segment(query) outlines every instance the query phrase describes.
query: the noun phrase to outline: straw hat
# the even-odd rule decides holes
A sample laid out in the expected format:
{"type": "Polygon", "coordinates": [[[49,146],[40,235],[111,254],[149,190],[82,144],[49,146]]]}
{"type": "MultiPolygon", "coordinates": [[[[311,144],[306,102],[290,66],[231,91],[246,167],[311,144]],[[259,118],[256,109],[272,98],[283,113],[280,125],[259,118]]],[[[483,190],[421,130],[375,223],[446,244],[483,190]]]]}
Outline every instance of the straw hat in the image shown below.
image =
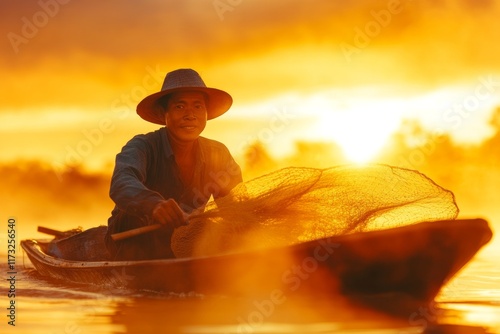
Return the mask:
{"type": "Polygon", "coordinates": [[[227,92],[217,89],[207,87],[198,73],[191,69],[179,69],[174,71],[167,73],[161,91],[150,95],[144,98],[137,106],[137,112],[140,117],[147,121],[158,124],[165,125],[164,113],[164,109],[159,102],[161,98],[169,94],[182,91],[199,91],[205,93],[208,97],[206,102],[207,110],[207,119],[213,119],[223,114],[229,109],[232,104],[232,98],[227,92]]]}

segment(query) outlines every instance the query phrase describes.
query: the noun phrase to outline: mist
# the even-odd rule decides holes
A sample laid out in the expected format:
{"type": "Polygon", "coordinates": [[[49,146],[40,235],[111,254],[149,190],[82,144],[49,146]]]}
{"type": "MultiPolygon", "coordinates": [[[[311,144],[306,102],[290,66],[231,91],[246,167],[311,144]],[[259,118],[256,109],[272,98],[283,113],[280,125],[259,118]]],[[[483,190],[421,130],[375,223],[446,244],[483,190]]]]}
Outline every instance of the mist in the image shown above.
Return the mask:
{"type": "MultiPolygon", "coordinates": [[[[498,210],[500,175],[500,107],[493,114],[489,124],[494,130],[494,135],[481,143],[473,145],[457,144],[448,134],[437,134],[425,129],[417,120],[408,119],[403,121],[398,131],[392,136],[383,149],[371,163],[381,163],[420,171],[439,185],[453,192],[460,210],[460,217],[484,217],[494,225],[500,223],[500,210],[498,210]]],[[[19,223],[19,233],[23,238],[39,236],[35,228],[40,225],[62,230],[66,230],[80,226],[86,228],[107,224],[107,220],[114,205],[108,195],[111,172],[87,172],[84,165],[68,166],[65,171],[55,170],[48,164],[42,161],[19,161],[1,164],[2,186],[0,200],[4,205],[4,214],[15,217],[19,223]]],[[[296,142],[292,153],[281,158],[274,157],[267,146],[259,141],[249,145],[240,160],[245,181],[288,166],[301,167],[328,168],[332,166],[349,164],[340,147],[333,142],[296,142]]]]}

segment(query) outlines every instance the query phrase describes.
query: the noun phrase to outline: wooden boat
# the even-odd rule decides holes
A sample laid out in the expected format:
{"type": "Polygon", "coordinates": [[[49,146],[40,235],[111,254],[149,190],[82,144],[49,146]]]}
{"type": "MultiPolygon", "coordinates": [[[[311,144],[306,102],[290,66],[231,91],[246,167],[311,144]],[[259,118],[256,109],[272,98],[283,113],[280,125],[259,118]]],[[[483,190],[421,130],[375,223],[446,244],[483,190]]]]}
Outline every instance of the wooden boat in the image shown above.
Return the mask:
{"type": "Polygon", "coordinates": [[[482,219],[457,220],[426,222],[391,229],[338,236],[307,242],[285,247],[258,250],[245,253],[233,253],[209,257],[134,261],[72,261],[54,257],[47,254],[49,242],[40,240],[23,240],[21,244],[35,268],[44,276],[67,281],[162,291],[224,295],[262,295],[272,299],[282,295],[321,293],[323,295],[330,293],[346,296],[362,296],[373,297],[389,295],[403,295],[419,301],[432,301],[443,285],[461,269],[492,236],[488,223],[482,219]]]}

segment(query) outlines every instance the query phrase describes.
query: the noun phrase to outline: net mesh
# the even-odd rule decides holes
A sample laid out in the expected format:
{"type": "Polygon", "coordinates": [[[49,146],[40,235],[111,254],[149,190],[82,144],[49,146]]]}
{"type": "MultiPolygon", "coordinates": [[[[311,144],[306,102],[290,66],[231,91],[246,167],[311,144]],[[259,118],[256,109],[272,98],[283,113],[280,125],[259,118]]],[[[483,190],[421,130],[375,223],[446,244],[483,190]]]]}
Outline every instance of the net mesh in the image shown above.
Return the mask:
{"type": "Polygon", "coordinates": [[[457,218],[458,210],[453,193],[439,186],[426,176],[416,171],[384,165],[369,165],[361,167],[342,166],[325,169],[303,168],[286,168],[243,183],[234,188],[229,196],[208,203],[203,213],[192,216],[188,225],[176,229],[172,238],[172,249],[177,257],[206,256],[230,252],[293,244],[316,239],[350,233],[384,229],[426,221],[457,218]]]}

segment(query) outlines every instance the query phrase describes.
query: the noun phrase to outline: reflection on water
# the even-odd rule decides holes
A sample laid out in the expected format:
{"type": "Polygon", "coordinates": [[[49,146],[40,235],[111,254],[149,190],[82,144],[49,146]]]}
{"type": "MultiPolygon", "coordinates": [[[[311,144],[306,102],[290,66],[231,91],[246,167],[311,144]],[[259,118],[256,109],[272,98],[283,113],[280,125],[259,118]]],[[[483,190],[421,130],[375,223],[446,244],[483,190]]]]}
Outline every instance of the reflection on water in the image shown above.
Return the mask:
{"type": "MultiPolygon", "coordinates": [[[[492,300],[488,302],[444,302],[413,306],[400,313],[397,317],[373,310],[341,298],[289,299],[279,305],[273,305],[261,299],[252,300],[241,298],[217,296],[159,294],[145,291],[131,291],[93,286],[72,285],[43,279],[32,269],[25,269],[20,272],[18,296],[18,314],[15,332],[35,334],[104,333],[285,333],[293,334],[314,333],[395,333],[402,334],[425,333],[500,333],[500,305],[492,300]]],[[[1,323],[2,333],[7,324],[1,323]]],[[[499,286],[493,293],[500,292],[499,286]]]]}
{"type": "MultiPolygon", "coordinates": [[[[396,317],[341,298],[288,299],[278,305],[270,304],[261,299],[252,300],[221,296],[183,295],[161,294],[145,291],[134,291],[96,286],[84,286],[55,281],[49,281],[39,276],[34,269],[19,267],[16,300],[17,312],[16,327],[7,326],[5,311],[1,314],[0,333],[45,334],[129,333],[265,333],[269,334],[340,333],[393,333],[402,334],[425,333],[500,333],[500,270],[496,262],[499,244],[496,240],[482,251],[458,276],[448,283],[437,298],[437,303],[407,307],[393,306],[400,311],[396,317]]],[[[5,309],[8,300],[3,292],[0,298],[0,309],[5,309]]],[[[0,290],[6,292],[6,280],[0,280],[0,290]]],[[[0,271],[6,272],[5,264],[1,264],[0,271]]]]}
{"type": "Polygon", "coordinates": [[[369,330],[375,328],[401,328],[405,322],[368,310],[343,306],[343,307],[333,308],[327,300],[290,300],[276,307],[271,307],[261,300],[248,300],[229,298],[213,298],[199,299],[195,304],[192,300],[178,300],[172,301],[166,305],[163,300],[135,300],[125,304],[118,305],[116,314],[112,316],[113,322],[126,324],[127,333],[136,333],[144,331],[154,333],[158,328],[158,316],[159,312],[165,315],[165,321],[162,326],[170,333],[206,333],[210,332],[239,333],[322,333],[351,328],[362,330],[369,330]],[[140,314],[144,322],[129,322],[130,317],[135,314],[140,314]]]}
{"type": "Polygon", "coordinates": [[[313,333],[396,333],[400,334],[421,333],[500,333],[500,305],[484,304],[463,304],[451,303],[439,305],[439,315],[433,322],[431,314],[417,319],[393,318],[367,310],[353,308],[334,309],[328,308],[324,300],[299,307],[294,302],[272,311],[272,315],[261,311],[261,317],[251,315],[256,309],[247,301],[224,298],[176,297],[171,296],[131,298],[127,297],[113,297],[104,295],[98,298],[54,299],[25,297],[20,299],[19,319],[16,333],[44,334],[75,333],[242,333],[288,333],[292,334],[313,333]],[[267,318],[261,322],[262,317],[267,318]]]}
{"type": "Polygon", "coordinates": [[[68,299],[62,299],[19,297],[18,315],[15,328],[12,332],[18,333],[35,334],[42,334],[97,333],[125,333],[125,326],[112,323],[111,316],[115,311],[113,303],[97,299],[93,300],[79,299],[74,300],[68,299]]]}
{"type": "Polygon", "coordinates": [[[442,305],[444,311],[440,321],[452,321],[455,319],[460,319],[460,322],[465,325],[478,326],[485,324],[494,328],[498,332],[500,329],[500,303],[450,303],[442,305]]]}

